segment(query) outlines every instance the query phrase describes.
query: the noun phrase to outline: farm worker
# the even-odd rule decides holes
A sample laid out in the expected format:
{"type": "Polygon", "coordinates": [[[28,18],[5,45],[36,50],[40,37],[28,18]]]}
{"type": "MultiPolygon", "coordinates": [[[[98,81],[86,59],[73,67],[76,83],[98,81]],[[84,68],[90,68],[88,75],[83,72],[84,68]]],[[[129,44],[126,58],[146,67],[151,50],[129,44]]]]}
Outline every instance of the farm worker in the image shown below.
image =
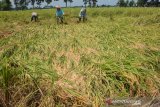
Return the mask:
{"type": "Polygon", "coordinates": [[[84,22],[85,18],[86,20],[86,14],[87,16],[86,11],[86,7],[85,9],[82,5],[82,7],[79,14],[79,20],[80,22],[82,18],[84,22]]]}
{"type": "Polygon", "coordinates": [[[61,21],[62,24],[63,22],[63,17],[64,13],[60,6],[56,6],[56,15],[57,19],[60,19],[61,21]]]}
{"type": "Polygon", "coordinates": [[[35,23],[38,19],[38,14],[36,12],[32,12],[31,19],[32,22],[34,19],[35,23]]]}

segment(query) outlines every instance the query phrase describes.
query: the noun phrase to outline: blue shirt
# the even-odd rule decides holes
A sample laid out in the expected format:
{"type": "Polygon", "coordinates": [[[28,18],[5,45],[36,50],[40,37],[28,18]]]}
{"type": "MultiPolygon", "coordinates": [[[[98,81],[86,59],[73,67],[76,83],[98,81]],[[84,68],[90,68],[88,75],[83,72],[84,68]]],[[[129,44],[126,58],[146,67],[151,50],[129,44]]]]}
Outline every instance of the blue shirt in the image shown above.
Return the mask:
{"type": "Polygon", "coordinates": [[[64,13],[63,10],[59,9],[61,10],[56,10],[56,16],[60,17],[61,15],[62,17],[64,13]]]}

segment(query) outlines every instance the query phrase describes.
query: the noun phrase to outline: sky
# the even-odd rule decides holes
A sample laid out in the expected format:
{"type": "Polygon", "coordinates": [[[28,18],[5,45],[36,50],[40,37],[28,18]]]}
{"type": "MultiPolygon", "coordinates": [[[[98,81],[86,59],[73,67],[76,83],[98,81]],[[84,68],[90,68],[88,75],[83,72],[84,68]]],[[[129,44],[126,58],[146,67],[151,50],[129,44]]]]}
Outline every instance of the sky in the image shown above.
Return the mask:
{"type": "MultiPolygon", "coordinates": [[[[98,0],[97,4],[100,5],[104,5],[102,4],[109,5],[116,5],[116,4],[118,0],[98,0]]],[[[50,5],[54,6],[59,5],[63,7],[65,7],[65,3],[63,2],[64,0],[55,1],[53,0],[53,1],[50,5]]],[[[73,0],[73,4],[72,2],[71,6],[80,6],[84,5],[84,4],[83,0],[73,0]]],[[[47,5],[46,3],[43,3],[41,7],[43,7],[47,5]]],[[[11,1],[13,5],[13,1],[15,0],[11,0],[11,1]]],[[[68,3],[68,6],[70,6],[70,3],[68,3]]],[[[30,7],[32,7],[30,3],[29,6],[30,7]]],[[[14,8],[14,5],[13,6],[14,8]]],[[[36,6],[36,5],[35,4],[35,6],[36,6]]]]}
{"type": "MultiPolygon", "coordinates": [[[[118,0],[98,0],[97,4],[100,5],[106,4],[109,5],[115,5],[116,4],[118,0]]],[[[72,6],[80,6],[84,5],[84,4],[83,0],[73,0],[72,6]]],[[[63,0],[58,0],[60,1],[55,1],[51,4],[54,5],[60,4],[59,5],[65,6],[65,2],[64,4],[63,0]]]]}

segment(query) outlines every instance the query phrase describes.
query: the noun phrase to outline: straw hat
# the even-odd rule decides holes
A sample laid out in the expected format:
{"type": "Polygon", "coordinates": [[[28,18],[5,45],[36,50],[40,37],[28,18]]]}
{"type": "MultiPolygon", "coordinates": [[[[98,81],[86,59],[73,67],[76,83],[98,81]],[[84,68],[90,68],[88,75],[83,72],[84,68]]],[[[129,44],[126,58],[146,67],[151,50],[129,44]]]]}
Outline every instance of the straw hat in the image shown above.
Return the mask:
{"type": "Polygon", "coordinates": [[[57,8],[61,8],[58,4],[56,7],[57,8]]]}

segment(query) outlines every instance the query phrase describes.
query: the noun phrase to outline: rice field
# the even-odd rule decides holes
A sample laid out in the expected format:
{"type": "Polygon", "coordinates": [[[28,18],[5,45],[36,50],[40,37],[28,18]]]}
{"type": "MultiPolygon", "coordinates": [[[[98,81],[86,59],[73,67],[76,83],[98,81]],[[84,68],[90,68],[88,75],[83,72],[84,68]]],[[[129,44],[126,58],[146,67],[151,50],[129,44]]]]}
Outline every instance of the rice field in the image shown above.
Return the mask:
{"type": "Polygon", "coordinates": [[[65,24],[56,24],[55,9],[35,10],[39,15],[39,22],[30,22],[31,14],[33,10],[17,11],[10,11],[0,12],[0,107],[70,107],[105,107],[105,99],[109,97],[111,98],[130,97],[155,97],[160,95],[160,8],[113,8],[88,8],[88,18],[87,22],[77,23],[80,8],[68,8],[64,9],[65,15],[65,24]]]}

